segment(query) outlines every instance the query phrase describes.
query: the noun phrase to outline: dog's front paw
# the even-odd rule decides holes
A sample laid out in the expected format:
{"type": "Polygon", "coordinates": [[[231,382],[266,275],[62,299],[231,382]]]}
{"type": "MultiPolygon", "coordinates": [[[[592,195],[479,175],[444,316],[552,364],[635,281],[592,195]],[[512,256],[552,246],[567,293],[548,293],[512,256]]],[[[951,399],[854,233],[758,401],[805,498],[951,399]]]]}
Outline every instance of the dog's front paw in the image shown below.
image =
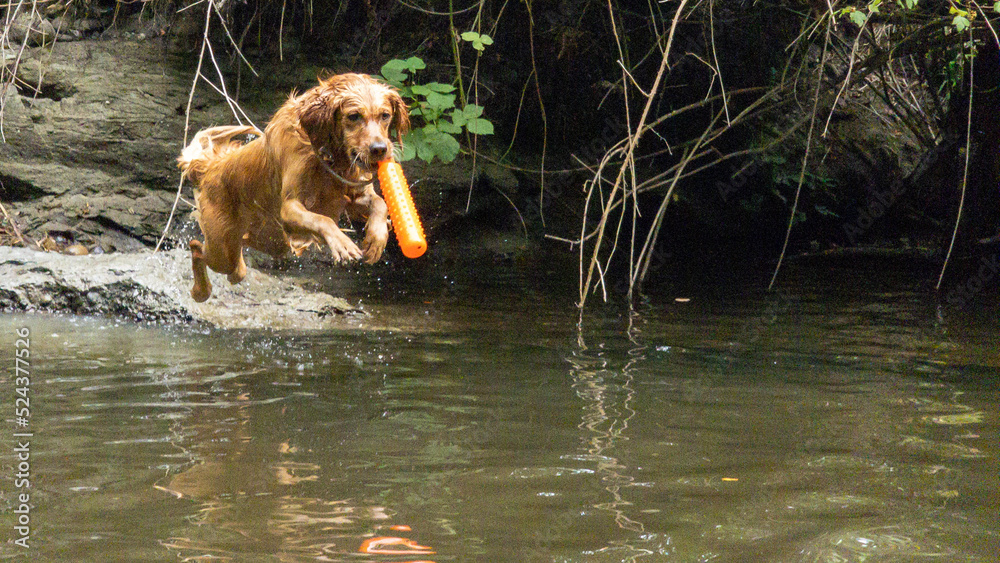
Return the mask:
{"type": "Polygon", "coordinates": [[[379,228],[369,226],[366,230],[366,236],[362,243],[364,261],[369,264],[374,264],[381,258],[388,241],[388,231],[384,224],[379,228]]]}
{"type": "Polygon", "coordinates": [[[363,255],[361,249],[351,240],[345,235],[338,231],[338,235],[327,241],[328,247],[330,248],[331,254],[335,262],[346,262],[361,259],[363,255]]]}

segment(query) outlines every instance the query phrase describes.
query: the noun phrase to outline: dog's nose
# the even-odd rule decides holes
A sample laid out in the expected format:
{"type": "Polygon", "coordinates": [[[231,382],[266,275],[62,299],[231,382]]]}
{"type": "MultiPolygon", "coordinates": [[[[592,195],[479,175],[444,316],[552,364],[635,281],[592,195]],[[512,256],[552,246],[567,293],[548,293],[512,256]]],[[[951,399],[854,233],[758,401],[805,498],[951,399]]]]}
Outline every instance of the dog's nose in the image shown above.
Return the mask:
{"type": "Polygon", "coordinates": [[[377,141],[372,143],[369,147],[369,152],[373,160],[380,161],[386,156],[387,152],[387,145],[385,142],[377,141]]]}

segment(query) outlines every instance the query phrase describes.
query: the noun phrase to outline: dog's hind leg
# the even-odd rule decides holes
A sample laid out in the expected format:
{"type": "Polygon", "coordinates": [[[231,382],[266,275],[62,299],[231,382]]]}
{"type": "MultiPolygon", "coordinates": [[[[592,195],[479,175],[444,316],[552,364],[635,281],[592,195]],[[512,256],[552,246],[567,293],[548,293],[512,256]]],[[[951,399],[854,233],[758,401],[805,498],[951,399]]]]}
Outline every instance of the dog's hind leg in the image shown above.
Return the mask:
{"type": "Polygon", "coordinates": [[[247,267],[244,260],[241,246],[229,247],[223,247],[221,251],[217,251],[220,245],[211,245],[207,236],[204,244],[196,240],[190,240],[189,245],[191,250],[194,284],[191,291],[192,298],[197,302],[202,302],[208,299],[212,292],[212,285],[207,275],[207,266],[219,273],[226,274],[228,281],[232,284],[236,284],[242,281],[247,273],[247,267]]]}
{"type": "Polygon", "coordinates": [[[201,215],[199,220],[205,239],[204,243],[194,240],[189,243],[192,253],[192,265],[194,276],[194,286],[192,290],[192,297],[199,302],[206,300],[211,294],[212,288],[207,276],[206,267],[218,273],[227,275],[229,281],[233,284],[239,283],[246,275],[247,269],[243,256],[244,233],[220,213],[216,212],[215,206],[199,201],[201,215]]]}
{"type": "Polygon", "coordinates": [[[191,252],[194,284],[191,291],[191,296],[197,302],[203,302],[210,297],[212,290],[212,286],[208,278],[204,256],[204,249],[202,243],[196,240],[190,240],[189,245],[191,252]]]}
{"type": "Polygon", "coordinates": [[[247,276],[247,267],[244,258],[241,245],[239,249],[235,267],[232,272],[228,274],[227,278],[230,284],[238,284],[247,276]]]}

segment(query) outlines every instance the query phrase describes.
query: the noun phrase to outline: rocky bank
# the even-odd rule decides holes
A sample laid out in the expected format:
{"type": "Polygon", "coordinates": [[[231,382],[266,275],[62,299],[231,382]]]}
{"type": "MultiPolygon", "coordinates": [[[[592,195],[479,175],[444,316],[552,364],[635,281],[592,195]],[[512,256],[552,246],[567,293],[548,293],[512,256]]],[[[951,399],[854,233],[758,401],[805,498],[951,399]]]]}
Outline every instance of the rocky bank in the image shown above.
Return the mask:
{"type": "Polygon", "coordinates": [[[205,303],[195,303],[189,294],[191,279],[189,254],[181,249],[160,252],[114,253],[101,255],[71,256],[22,248],[0,247],[0,309],[9,311],[65,313],[106,316],[138,321],[179,322],[225,328],[255,328],[308,330],[347,327],[349,323],[347,317],[363,314],[361,310],[342,299],[319,292],[310,291],[255,269],[250,270],[246,279],[238,285],[230,285],[220,276],[213,276],[214,295],[205,303]]]}

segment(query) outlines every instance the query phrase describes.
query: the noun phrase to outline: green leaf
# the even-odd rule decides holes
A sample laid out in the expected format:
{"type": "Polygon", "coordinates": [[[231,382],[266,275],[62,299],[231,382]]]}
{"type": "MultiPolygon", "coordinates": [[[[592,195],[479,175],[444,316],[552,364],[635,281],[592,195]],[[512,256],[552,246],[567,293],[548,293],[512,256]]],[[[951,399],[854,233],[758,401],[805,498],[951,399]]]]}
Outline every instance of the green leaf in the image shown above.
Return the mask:
{"type": "Polygon", "coordinates": [[[435,92],[447,94],[456,90],[456,88],[454,85],[441,83],[437,82],[430,82],[425,85],[428,89],[435,92]]]}
{"type": "Polygon", "coordinates": [[[410,74],[427,67],[421,58],[415,56],[404,60],[398,59],[393,59],[384,64],[380,70],[381,74],[391,85],[399,87],[406,81],[410,74]]]}
{"type": "Polygon", "coordinates": [[[427,144],[432,147],[433,152],[443,163],[449,163],[453,161],[460,151],[460,146],[457,140],[453,136],[443,133],[437,132],[436,134],[427,138],[427,144]]]}
{"type": "Polygon", "coordinates": [[[403,149],[400,157],[402,161],[407,161],[411,160],[415,158],[417,154],[415,146],[411,143],[403,145],[403,149]]]}
{"type": "Polygon", "coordinates": [[[433,124],[440,119],[442,114],[442,110],[435,108],[423,103],[421,109],[421,116],[427,124],[433,124]]]}
{"type": "Polygon", "coordinates": [[[856,10],[851,12],[849,16],[852,22],[859,27],[863,26],[867,20],[868,16],[864,13],[856,10]]]}
{"type": "Polygon", "coordinates": [[[435,92],[429,92],[426,96],[427,103],[430,108],[442,112],[455,106],[455,102],[456,96],[453,94],[442,94],[435,92]]]}
{"type": "Polygon", "coordinates": [[[426,96],[427,94],[433,92],[426,85],[416,84],[411,87],[411,92],[415,95],[419,95],[426,96]]]}
{"type": "Polygon", "coordinates": [[[433,161],[434,154],[433,149],[427,142],[425,128],[418,128],[412,130],[403,137],[403,149],[402,160],[409,160],[418,157],[428,162],[433,161]]]}
{"type": "Polygon", "coordinates": [[[423,133],[421,129],[414,129],[403,136],[403,148],[401,156],[401,160],[406,161],[417,157],[417,147],[423,143],[423,133]]]}
{"type": "Polygon", "coordinates": [[[1000,1],[999,1],[994,4],[993,8],[995,12],[1000,13],[1000,1]]]}
{"type": "MultiPolygon", "coordinates": [[[[461,126],[457,124],[452,121],[442,120],[437,121],[437,130],[438,130],[444,133],[453,134],[457,135],[461,133],[461,126]]],[[[454,113],[453,118],[454,120],[454,113]]]]}
{"type": "Polygon", "coordinates": [[[954,18],[952,23],[956,30],[956,31],[961,32],[965,30],[970,26],[970,22],[968,18],[962,15],[958,15],[954,18]]]}
{"type": "Polygon", "coordinates": [[[412,72],[425,69],[426,65],[421,58],[416,56],[412,56],[404,61],[406,68],[412,72]]]}
{"type": "Polygon", "coordinates": [[[460,150],[460,145],[454,137],[431,126],[426,126],[421,128],[411,130],[403,139],[403,150],[401,160],[410,160],[414,158],[419,158],[429,163],[436,157],[443,162],[448,163],[454,160],[460,150]]]}
{"type": "Polygon", "coordinates": [[[468,122],[481,116],[483,112],[483,107],[475,104],[468,104],[461,110],[457,110],[452,113],[452,121],[459,126],[465,126],[468,122]]]}
{"type": "Polygon", "coordinates": [[[408,77],[406,70],[405,62],[398,59],[393,59],[382,66],[380,71],[382,76],[386,79],[386,81],[395,86],[401,85],[408,77]]]}
{"type": "Polygon", "coordinates": [[[412,85],[412,92],[418,95],[427,96],[432,93],[439,93],[446,94],[452,92],[456,89],[453,85],[435,82],[424,84],[412,85]]]}
{"type": "Polygon", "coordinates": [[[434,159],[435,155],[434,148],[429,144],[425,141],[421,141],[415,145],[416,156],[422,160],[429,163],[434,159]]]}
{"type": "Polygon", "coordinates": [[[484,34],[480,34],[474,31],[468,31],[462,33],[460,36],[462,40],[472,43],[473,47],[478,51],[483,51],[487,45],[493,44],[492,38],[488,35],[484,34]]]}
{"type": "Polygon", "coordinates": [[[481,106],[474,104],[467,104],[462,110],[463,115],[468,119],[471,119],[479,117],[483,114],[484,108],[481,106]]]}
{"type": "Polygon", "coordinates": [[[485,46],[492,45],[493,41],[491,37],[485,34],[482,34],[479,41],[473,42],[473,47],[480,52],[484,51],[485,46]]]}
{"type": "Polygon", "coordinates": [[[490,135],[494,133],[494,125],[488,120],[480,118],[475,118],[468,121],[466,128],[469,132],[478,135],[490,135]]]}

